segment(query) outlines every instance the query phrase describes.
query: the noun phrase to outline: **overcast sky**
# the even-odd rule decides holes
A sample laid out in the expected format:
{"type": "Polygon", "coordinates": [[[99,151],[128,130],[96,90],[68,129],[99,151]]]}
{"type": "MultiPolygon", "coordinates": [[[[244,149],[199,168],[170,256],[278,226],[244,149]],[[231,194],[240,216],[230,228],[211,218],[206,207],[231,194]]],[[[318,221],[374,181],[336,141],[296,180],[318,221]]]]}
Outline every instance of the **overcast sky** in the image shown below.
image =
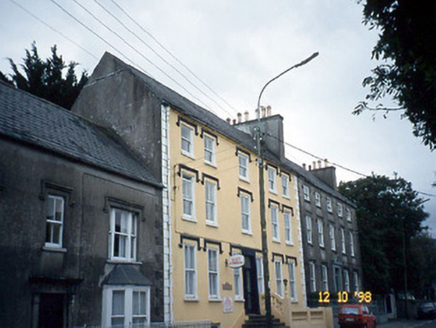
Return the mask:
{"type": "MultiPolygon", "coordinates": [[[[353,0],[263,0],[171,0],[129,0],[116,2],[134,21],[127,16],[110,0],[2,0],[0,14],[0,72],[11,73],[7,57],[18,63],[35,40],[41,57],[45,58],[50,55],[50,47],[56,44],[64,59],[79,62],[78,74],[85,68],[90,74],[106,50],[136,67],[200,105],[212,110],[223,119],[236,117],[237,112],[250,111],[250,118],[254,118],[259,93],[265,83],[276,75],[318,51],[319,56],[306,65],[290,72],[268,86],[262,98],[262,105],[271,105],[273,113],[284,116],[285,141],[310,153],[366,175],[373,173],[393,177],[394,172],[412,183],[415,190],[436,196],[436,189],[430,185],[435,181],[436,162],[434,154],[411,134],[412,125],[397,113],[391,113],[386,120],[381,114],[364,113],[357,117],[351,113],[360,100],[364,100],[366,92],[361,83],[375,65],[371,58],[371,50],[377,40],[377,33],[362,25],[362,7],[353,0]],[[188,71],[186,67],[200,77],[200,81],[188,71]],[[119,23],[110,13],[119,19],[128,29],[119,23]],[[108,26],[113,32],[104,27],[98,20],[108,26]]],[[[426,223],[436,237],[436,197],[422,194],[422,198],[430,198],[424,205],[431,218],[426,223]]],[[[287,157],[298,164],[311,163],[315,159],[287,145],[287,157]]],[[[360,176],[337,167],[338,180],[356,180],[360,176]]],[[[382,104],[389,105],[389,100],[384,100],[382,104]]]]}

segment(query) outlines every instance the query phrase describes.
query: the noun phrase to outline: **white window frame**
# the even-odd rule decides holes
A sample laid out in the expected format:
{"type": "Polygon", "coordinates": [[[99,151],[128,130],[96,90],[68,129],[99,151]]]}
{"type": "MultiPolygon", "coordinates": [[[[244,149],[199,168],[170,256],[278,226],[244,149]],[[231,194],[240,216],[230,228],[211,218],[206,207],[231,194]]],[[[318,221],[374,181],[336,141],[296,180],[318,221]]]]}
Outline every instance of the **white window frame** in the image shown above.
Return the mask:
{"type": "Polygon", "coordinates": [[[218,225],[217,218],[217,184],[211,181],[207,180],[205,182],[205,212],[206,224],[216,226],[218,225]],[[209,207],[212,210],[208,210],[209,207]]]}
{"type": "Polygon", "coordinates": [[[194,158],[194,128],[188,125],[181,123],[181,150],[182,154],[192,158],[194,158]],[[183,145],[184,145],[184,140],[188,146],[188,149],[185,149],[183,145]],[[187,133],[189,134],[184,136],[184,131],[185,131],[189,132],[187,133]]]}
{"type": "Polygon", "coordinates": [[[204,157],[205,163],[215,166],[216,164],[216,139],[207,135],[208,134],[203,134],[204,142],[204,157]]]}
{"type": "Polygon", "coordinates": [[[351,222],[351,211],[347,206],[346,208],[346,220],[350,222],[351,222]]]}
{"type": "Polygon", "coordinates": [[[250,196],[245,194],[241,193],[240,197],[241,201],[241,218],[242,232],[248,234],[252,234],[251,228],[251,224],[250,203],[250,196]],[[248,227],[244,229],[245,222],[245,220],[248,227]],[[246,208],[244,208],[244,203],[246,206],[246,208]]]}
{"type": "Polygon", "coordinates": [[[330,223],[329,226],[329,234],[331,246],[331,250],[336,251],[336,236],[335,227],[334,225],[330,223]]]}
{"type": "Polygon", "coordinates": [[[304,185],[303,186],[303,198],[305,201],[309,201],[310,203],[310,190],[308,186],[304,185]]]}
{"type": "Polygon", "coordinates": [[[150,286],[115,285],[103,285],[102,324],[103,327],[112,327],[112,318],[124,318],[124,326],[126,327],[135,321],[142,318],[145,324],[149,324],[151,315],[150,308],[150,286]],[[124,313],[120,314],[113,314],[113,292],[124,292],[124,313]],[[143,309],[146,313],[134,313],[135,309],[134,302],[134,293],[146,293],[145,300],[145,304],[143,304],[143,309]]]}
{"type": "Polygon", "coordinates": [[[243,180],[248,182],[249,180],[249,156],[240,152],[238,154],[238,160],[239,174],[239,178],[243,180]]]}
{"type": "Polygon", "coordinates": [[[242,272],[242,268],[237,268],[232,270],[234,270],[234,274],[235,294],[235,300],[238,301],[244,301],[243,291],[242,272]]]}
{"type": "Polygon", "coordinates": [[[48,195],[47,199],[46,208],[46,228],[45,247],[52,248],[62,248],[63,242],[64,214],[65,212],[65,201],[63,197],[59,196],[52,195],[48,195]],[[53,213],[49,213],[50,206],[53,210],[53,213]],[[61,213],[59,218],[56,217],[56,213],[61,213]],[[55,233],[55,227],[57,226],[59,230],[55,233]],[[54,242],[57,236],[59,242],[54,242]],[[60,208],[60,211],[58,211],[58,204],[60,208]]]}
{"type": "Polygon", "coordinates": [[[127,262],[136,262],[137,244],[138,216],[138,214],[130,211],[115,207],[111,207],[110,221],[109,240],[109,256],[110,260],[114,261],[127,262]],[[120,238],[125,239],[125,256],[115,255],[115,249],[117,241],[117,237],[119,242],[120,238]],[[121,220],[127,224],[125,231],[116,231],[116,213],[119,212],[121,216],[121,220]]]}
{"type": "Polygon", "coordinates": [[[256,257],[256,265],[257,279],[257,283],[259,295],[264,293],[264,281],[263,262],[263,258],[261,257],[256,257]]]}
{"type": "Polygon", "coordinates": [[[317,207],[321,207],[321,196],[319,192],[315,192],[315,204],[317,207]]]}
{"type": "Polygon", "coordinates": [[[333,208],[332,199],[329,197],[326,198],[326,204],[327,210],[330,214],[331,213],[333,212],[333,208]]]}
{"type": "Polygon", "coordinates": [[[310,288],[311,292],[316,292],[316,272],[315,263],[312,261],[310,261],[309,264],[309,272],[310,284],[310,288]]]}
{"type": "Polygon", "coordinates": [[[325,246],[324,239],[324,228],[322,219],[317,219],[318,238],[318,242],[320,247],[324,247],[325,246]]]}
{"type": "Polygon", "coordinates": [[[213,248],[207,248],[208,260],[208,284],[209,296],[209,300],[220,300],[220,286],[219,263],[219,253],[217,249],[213,248]],[[214,269],[212,261],[214,261],[215,268],[214,269]],[[215,259],[212,257],[215,256],[215,259]]]}
{"type": "Polygon", "coordinates": [[[338,217],[343,217],[343,207],[342,203],[339,203],[338,201],[337,206],[337,213],[338,217]]]}
{"type": "Polygon", "coordinates": [[[282,172],[281,177],[282,189],[282,193],[283,197],[289,198],[290,197],[289,186],[289,181],[290,177],[286,174],[283,174],[282,172]]]}
{"type": "Polygon", "coordinates": [[[271,217],[272,237],[272,240],[276,242],[280,242],[280,238],[279,221],[279,209],[276,205],[272,204],[271,205],[271,209],[270,213],[271,217]]]}
{"type": "Polygon", "coordinates": [[[358,272],[354,271],[353,274],[354,285],[354,289],[357,293],[360,289],[359,276],[358,272]]]}
{"type": "Polygon", "coordinates": [[[195,208],[195,176],[184,172],[182,174],[182,209],[183,213],[182,218],[186,220],[195,221],[196,221],[195,208]],[[191,204],[191,213],[187,213],[187,209],[185,206],[185,201],[187,204],[191,204]],[[186,188],[190,193],[190,195],[186,194],[185,191],[185,183],[187,183],[188,184],[186,188]]]}
{"type": "Polygon", "coordinates": [[[197,274],[197,264],[196,255],[197,249],[196,251],[197,246],[190,244],[184,244],[184,286],[185,300],[198,300],[197,274]],[[193,263],[188,263],[189,258],[193,263]],[[193,279],[189,282],[188,286],[188,279],[193,279]]]}
{"type": "Polygon", "coordinates": [[[276,194],[277,192],[277,188],[276,175],[277,171],[275,168],[269,167],[268,168],[268,185],[269,191],[276,194]]]}
{"type": "Polygon", "coordinates": [[[281,260],[275,260],[274,263],[275,270],[276,290],[277,295],[278,295],[283,298],[284,296],[283,276],[282,268],[282,264],[281,260]]]}
{"type": "Polygon", "coordinates": [[[285,240],[286,244],[291,245],[293,245],[293,240],[292,221],[292,217],[291,212],[285,209],[283,213],[284,217],[285,235],[285,240]]]}
{"type": "Polygon", "coordinates": [[[342,226],[341,231],[341,241],[342,253],[345,254],[346,254],[346,247],[345,234],[345,230],[342,226]]]}
{"type": "Polygon", "coordinates": [[[354,241],[354,239],[352,231],[349,231],[349,238],[350,250],[350,254],[353,258],[355,256],[354,241]]]}
{"type": "Polygon", "coordinates": [[[314,243],[313,242],[313,237],[312,222],[312,218],[309,216],[307,214],[305,219],[306,221],[306,228],[307,242],[310,244],[314,243]]]}
{"type": "Polygon", "coordinates": [[[328,270],[326,265],[321,265],[322,284],[322,289],[323,291],[327,291],[329,290],[328,281],[328,270]]]}
{"type": "Polygon", "coordinates": [[[349,293],[350,291],[350,285],[349,274],[348,270],[344,270],[343,272],[344,278],[344,290],[349,293]]]}
{"type": "Polygon", "coordinates": [[[292,302],[297,302],[298,299],[297,294],[296,282],[296,278],[295,261],[294,263],[293,261],[288,263],[289,278],[290,298],[292,302]]]}

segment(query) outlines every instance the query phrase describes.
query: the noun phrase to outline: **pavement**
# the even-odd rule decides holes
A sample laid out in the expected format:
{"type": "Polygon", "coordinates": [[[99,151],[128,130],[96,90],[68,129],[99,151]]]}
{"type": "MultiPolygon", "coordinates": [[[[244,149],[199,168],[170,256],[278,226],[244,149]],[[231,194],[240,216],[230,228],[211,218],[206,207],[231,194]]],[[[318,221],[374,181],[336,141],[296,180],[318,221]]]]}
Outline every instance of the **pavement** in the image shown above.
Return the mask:
{"type": "Polygon", "coordinates": [[[387,322],[389,323],[377,324],[377,327],[384,328],[436,328],[436,319],[430,320],[413,320],[400,319],[396,320],[387,322]]]}

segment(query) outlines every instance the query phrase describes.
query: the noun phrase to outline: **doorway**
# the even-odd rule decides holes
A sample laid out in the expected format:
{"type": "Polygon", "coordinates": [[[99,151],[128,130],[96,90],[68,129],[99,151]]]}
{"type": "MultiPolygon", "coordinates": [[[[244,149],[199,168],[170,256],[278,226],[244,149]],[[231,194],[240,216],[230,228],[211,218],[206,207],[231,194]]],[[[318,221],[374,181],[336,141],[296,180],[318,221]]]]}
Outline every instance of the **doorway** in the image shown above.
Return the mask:
{"type": "Polygon", "coordinates": [[[65,294],[47,293],[41,293],[39,296],[39,303],[38,324],[38,328],[58,328],[65,327],[65,294]]]}
{"type": "Polygon", "coordinates": [[[243,267],[242,266],[243,278],[244,295],[245,303],[245,312],[247,315],[252,314],[260,314],[259,297],[258,289],[257,284],[257,280],[256,259],[254,251],[242,249],[242,253],[245,259],[245,263],[243,267]]]}

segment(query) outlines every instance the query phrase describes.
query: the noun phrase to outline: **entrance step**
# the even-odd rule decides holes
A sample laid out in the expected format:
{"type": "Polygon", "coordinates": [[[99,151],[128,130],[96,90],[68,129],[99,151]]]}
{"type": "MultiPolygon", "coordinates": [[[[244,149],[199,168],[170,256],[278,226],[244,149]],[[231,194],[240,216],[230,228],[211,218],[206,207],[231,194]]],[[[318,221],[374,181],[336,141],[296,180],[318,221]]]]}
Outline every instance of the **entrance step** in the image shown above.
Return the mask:
{"type": "MultiPolygon", "coordinates": [[[[266,316],[260,315],[249,315],[248,321],[247,319],[241,328],[265,328],[266,326],[266,316]]],[[[280,322],[280,320],[275,318],[272,315],[272,327],[277,328],[290,328],[285,325],[285,324],[280,322]]]]}

